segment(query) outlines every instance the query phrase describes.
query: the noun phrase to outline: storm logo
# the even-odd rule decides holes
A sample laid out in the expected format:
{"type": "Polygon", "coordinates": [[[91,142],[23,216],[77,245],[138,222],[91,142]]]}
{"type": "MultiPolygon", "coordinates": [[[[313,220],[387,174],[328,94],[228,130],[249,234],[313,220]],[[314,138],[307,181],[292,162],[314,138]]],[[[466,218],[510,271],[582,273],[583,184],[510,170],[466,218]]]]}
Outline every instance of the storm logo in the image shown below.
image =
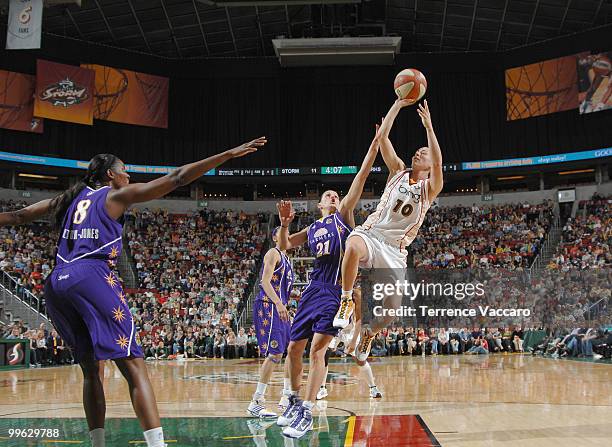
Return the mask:
{"type": "Polygon", "coordinates": [[[7,353],[7,360],[10,366],[11,365],[16,365],[22,363],[24,356],[23,350],[21,344],[15,344],[12,349],[10,349],[7,353]]]}
{"type": "Polygon", "coordinates": [[[54,106],[61,106],[66,108],[70,106],[79,104],[87,100],[89,96],[87,92],[87,88],[78,85],[68,78],[67,78],[59,82],[48,86],[40,93],[39,98],[40,100],[49,102],[54,106]]]}

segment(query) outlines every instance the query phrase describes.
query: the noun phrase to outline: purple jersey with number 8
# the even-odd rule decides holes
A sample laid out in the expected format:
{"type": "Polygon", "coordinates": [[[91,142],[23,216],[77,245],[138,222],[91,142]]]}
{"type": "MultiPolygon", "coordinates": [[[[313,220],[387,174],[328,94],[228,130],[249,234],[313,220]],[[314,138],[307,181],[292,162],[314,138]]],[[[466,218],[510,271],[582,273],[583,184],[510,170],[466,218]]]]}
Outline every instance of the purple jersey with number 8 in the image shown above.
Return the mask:
{"type": "Polygon", "coordinates": [[[102,360],[129,357],[142,357],[142,349],[136,342],[136,328],[121,284],[112,270],[121,252],[122,224],[108,215],[106,208],[106,200],[110,187],[106,186],[95,190],[86,186],[74,199],[66,213],[57,248],[56,266],[47,279],[45,286],[45,296],[48,313],[59,334],[73,350],[77,362],[89,359],[102,360]]]}

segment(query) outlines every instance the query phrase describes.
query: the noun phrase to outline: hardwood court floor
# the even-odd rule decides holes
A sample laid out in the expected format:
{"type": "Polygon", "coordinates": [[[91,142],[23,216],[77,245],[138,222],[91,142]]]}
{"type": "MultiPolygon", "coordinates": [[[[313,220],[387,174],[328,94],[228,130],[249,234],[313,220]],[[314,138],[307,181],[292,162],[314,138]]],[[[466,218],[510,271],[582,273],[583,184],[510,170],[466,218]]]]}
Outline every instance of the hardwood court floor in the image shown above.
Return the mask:
{"type": "MultiPolygon", "coordinates": [[[[455,447],[500,446],[612,446],[612,364],[536,358],[527,355],[495,356],[453,356],[371,359],[372,367],[384,397],[375,401],[367,397],[367,386],[357,378],[357,367],[350,360],[335,360],[330,365],[332,380],[326,405],[315,411],[315,431],[296,443],[284,439],[275,425],[245,417],[245,410],[257,380],[258,361],[250,360],[222,360],[157,362],[148,364],[158,401],[169,446],[386,446],[451,446],[455,447]]],[[[81,374],[77,366],[0,372],[0,446],[61,445],[88,445],[81,401],[81,374]],[[10,428],[58,428],[59,438],[9,439],[10,428]]],[[[105,376],[107,399],[107,443],[108,447],[141,445],[141,431],[131,408],[127,387],[115,366],[108,364],[105,376]]],[[[278,370],[267,393],[269,408],[274,410],[282,387],[282,373],[278,370]]]]}

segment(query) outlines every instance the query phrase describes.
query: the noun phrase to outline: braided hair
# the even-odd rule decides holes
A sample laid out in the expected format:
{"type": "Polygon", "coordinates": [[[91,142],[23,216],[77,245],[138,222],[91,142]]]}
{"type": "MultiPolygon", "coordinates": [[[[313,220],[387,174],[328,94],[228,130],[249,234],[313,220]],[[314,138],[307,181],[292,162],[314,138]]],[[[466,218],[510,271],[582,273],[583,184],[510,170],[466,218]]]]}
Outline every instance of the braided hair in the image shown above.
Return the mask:
{"type": "Polygon", "coordinates": [[[90,160],[86,174],[77,183],[57,197],[53,199],[50,205],[51,221],[53,227],[57,229],[61,228],[67,211],[75,197],[86,187],[96,188],[109,181],[107,174],[108,170],[113,168],[115,164],[119,161],[119,158],[112,154],[98,154],[90,160]]]}

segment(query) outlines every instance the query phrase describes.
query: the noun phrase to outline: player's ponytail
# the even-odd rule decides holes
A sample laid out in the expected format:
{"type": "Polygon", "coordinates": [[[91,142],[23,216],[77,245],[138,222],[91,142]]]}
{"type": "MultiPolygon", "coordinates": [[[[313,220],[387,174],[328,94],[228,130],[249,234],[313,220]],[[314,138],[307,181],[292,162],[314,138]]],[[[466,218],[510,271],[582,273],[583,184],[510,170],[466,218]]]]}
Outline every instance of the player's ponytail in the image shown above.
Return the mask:
{"type": "Polygon", "coordinates": [[[96,188],[109,180],[107,173],[119,159],[115,155],[109,154],[98,154],[91,159],[86,173],[84,177],[71,187],[52,201],[50,206],[51,222],[52,226],[57,229],[61,229],[67,211],[75,197],[86,187],[96,188]]]}

